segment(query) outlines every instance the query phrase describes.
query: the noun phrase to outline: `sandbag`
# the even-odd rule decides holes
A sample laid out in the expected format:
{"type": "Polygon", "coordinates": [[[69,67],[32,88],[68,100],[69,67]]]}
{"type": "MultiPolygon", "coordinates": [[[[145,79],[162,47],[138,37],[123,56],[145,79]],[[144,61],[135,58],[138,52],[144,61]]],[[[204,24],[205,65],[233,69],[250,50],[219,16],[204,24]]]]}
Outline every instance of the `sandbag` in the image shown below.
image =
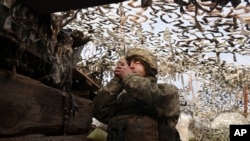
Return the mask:
{"type": "Polygon", "coordinates": [[[98,127],[96,128],[92,131],[91,131],[87,137],[87,139],[89,139],[91,141],[107,141],[107,132],[102,129],[98,127]]]}

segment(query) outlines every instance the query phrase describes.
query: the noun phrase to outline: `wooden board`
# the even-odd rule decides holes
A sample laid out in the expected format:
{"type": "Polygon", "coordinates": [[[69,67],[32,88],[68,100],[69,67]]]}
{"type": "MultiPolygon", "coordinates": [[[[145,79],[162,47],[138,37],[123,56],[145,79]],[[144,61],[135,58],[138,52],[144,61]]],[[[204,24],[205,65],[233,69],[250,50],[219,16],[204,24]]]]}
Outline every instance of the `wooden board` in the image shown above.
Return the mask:
{"type": "Polygon", "coordinates": [[[0,141],[89,141],[87,140],[85,135],[72,135],[70,136],[53,136],[37,137],[23,137],[7,138],[0,138],[0,141]]]}
{"type": "Polygon", "coordinates": [[[21,2],[36,13],[41,15],[45,15],[50,14],[55,12],[72,10],[81,9],[96,6],[108,4],[121,2],[126,0],[73,0],[75,1],[69,0],[52,0],[54,1],[48,0],[37,1],[31,0],[20,0],[21,2]]]}
{"type": "MultiPolygon", "coordinates": [[[[45,85],[39,82],[28,77],[17,74],[13,76],[11,72],[0,70],[0,137],[4,135],[8,135],[31,134],[35,133],[44,134],[63,134],[63,127],[65,120],[64,116],[69,114],[65,112],[64,106],[67,105],[66,107],[69,109],[69,98],[68,94],[64,92],[59,90],[45,85]]],[[[79,97],[75,97],[76,104],[78,104],[79,108],[76,112],[76,116],[71,118],[68,130],[67,131],[68,134],[78,134],[87,133],[90,129],[92,118],[92,101],[79,97]]]]}

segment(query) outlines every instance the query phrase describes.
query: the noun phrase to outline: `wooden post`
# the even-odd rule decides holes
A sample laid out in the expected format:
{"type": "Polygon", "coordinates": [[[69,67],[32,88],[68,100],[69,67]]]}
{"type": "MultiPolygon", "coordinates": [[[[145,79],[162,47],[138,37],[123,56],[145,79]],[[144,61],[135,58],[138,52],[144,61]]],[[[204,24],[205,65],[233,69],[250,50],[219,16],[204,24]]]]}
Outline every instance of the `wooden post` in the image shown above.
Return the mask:
{"type": "Polygon", "coordinates": [[[244,87],[244,116],[247,117],[248,113],[248,85],[245,84],[244,87]]]}

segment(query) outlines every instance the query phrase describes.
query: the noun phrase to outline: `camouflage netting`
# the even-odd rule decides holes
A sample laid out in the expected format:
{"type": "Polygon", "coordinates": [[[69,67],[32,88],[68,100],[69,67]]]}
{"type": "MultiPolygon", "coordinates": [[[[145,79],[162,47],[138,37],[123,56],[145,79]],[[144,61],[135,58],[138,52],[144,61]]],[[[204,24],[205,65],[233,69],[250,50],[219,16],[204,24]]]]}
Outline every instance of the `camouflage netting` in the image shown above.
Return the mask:
{"type": "MultiPolygon", "coordinates": [[[[130,48],[139,47],[146,48],[154,52],[158,59],[159,81],[173,83],[180,80],[181,85],[180,89],[181,95],[182,110],[191,112],[196,116],[202,119],[204,123],[210,123],[220,112],[227,111],[239,111],[242,113],[244,108],[250,109],[249,98],[244,101],[244,96],[249,95],[250,79],[250,66],[248,62],[250,49],[250,42],[249,38],[250,32],[249,28],[250,10],[249,3],[241,1],[218,1],[219,3],[215,0],[198,0],[186,1],[182,6],[184,12],[180,12],[180,5],[173,0],[153,0],[152,6],[142,8],[139,0],[133,0],[125,2],[86,8],[80,11],[78,17],[65,27],[67,29],[77,29],[81,30],[86,34],[92,36],[92,43],[88,48],[88,52],[83,52],[86,60],[93,60],[91,64],[94,66],[98,66],[99,62],[96,57],[106,60],[105,66],[111,66],[103,72],[108,79],[112,76],[112,69],[119,58],[120,53],[130,48]],[[187,99],[192,96],[192,100],[187,99]],[[248,107],[244,107],[245,102],[248,107]],[[197,91],[200,86],[201,89],[197,91]]],[[[97,70],[98,67],[94,67],[89,66],[90,72],[97,70]]],[[[83,60],[83,64],[87,61],[83,60]]]]}
{"type": "MultiPolygon", "coordinates": [[[[243,56],[249,56],[249,39],[248,20],[250,16],[247,13],[249,6],[241,5],[237,7],[233,7],[230,2],[222,4],[216,5],[216,2],[212,3],[209,1],[196,1],[190,2],[183,7],[185,13],[180,13],[180,6],[172,0],[160,1],[154,0],[151,7],[146,7],[142,8],[139,1],[131,1],[115,4],[92,7],[84,9],[78,12],[78,17],[65,27],[67,29],[78,29],[91,36],[96,47],[89,48],[92,52],[93,58],[98,57],[109,60],[111,65],[119,58],[119,52],[134,47],[143,47],[153,51],[158,56],[159,76],[163,79],[167,80],[171,79],[173,80],[182,79],[182,74],[188,74],[191,70],[194,74],[193,78],[198,77],[209,81],[216,85],[227,88],[236,88],[245,84],[249,85],[250,78],[249,73],[250,69],[249,65],[234,65],[241,61],[236,58],[243,56]],[[197,8],[197,4],[204,8],[198,8],[198,13],[195,13],[195,8],[197,8]],[[226,61],[224,56],[228,56],[226,61]],[[234,61],[228,61],[229,58],[234,61]],[[207,11],[203,10],[211,8],[207,11]]],[[[91,51],[82,53],[88,54],[91,51]]],[[[88,59],[92,59],[90,56],[88,59]]]]}
{"type": "MultiPolygon", "coordinates": [[[[29,12],[29,10],[18,4],[8,3],[12,1],[4,0],[1,4],[0,12],[3,13],[0,24],[3,29],[3,33],[13,34],[13,31],[18,33],[17,37],[18,42],[31,46],[35,44],[40,44],[40,49],[33,48],[38,52],[44,52],[42,57],[52,63],[53,69],[49,76],[56,83],[67,81],[68,77],[64,77],[72,66],[70,55],[75,52],[68,47],[72,46],[72,40],[68,35],[69,31],[80,30],[84,36],[91,36],[91,41],[82,48],[82,62],[77,65],[87,73],[99,78],[110,78],[116,62],[119,58],[120,52],[125,52],[128,48],[139,47],[146,48],[154,52],[158,59],[159,81],[168,82],[180,81],[182,86],[180,89],[182,101],[182,110],[191,112],[196,116],[202,119],[204,123],[210,123],[221,111],[238,111],[242,112],[244,108],[244,96],[249,95],[250,81],[250,71],[249,60],[245,59],[250,57],[249,21],[250,17],[249,13],[250,9],[249,2],[238,1],[214,0],[152,0],[152,6],[142,7],[139,0],[133,0],[120,3],[91,7],[73,11],[55,13],[48,17],[51,21],[52,27],[48,26],[40,26],[41,22],[29,12]],[[73,20],[67,20],[71,22],[65,22],[66,17],[77,17],[73,20]],[[191,92],[193,100],[187,100],[191,92]],[[64,32],[58,30],[64,25],[64,32]],[[29,18],[37,22],[31,24],[29,18]],[[201,87],[201,90],[195,91],[197,87],[201,87]],[[18,9],[23,12],[14,13],[18,9]],[[196,88],[194,81],[198,83],[196,88]],[[177,2],[185,2],[182,4],[177,2]]],[[[250,106],[249,98],[246,100],[248,111],[250,106]]]]}
{"type": "Polygon", "coordinates": [[[189,105],[183,109],[191,109],[198,112],[213,113],[210,117],[212,118],[220,111],[231,111],[243,110],[244,94],[249,94],[250,80],[250,68],[248,61],[244,58],[249,58],[250,46],[250,42],[249,38],[250,32],[248,27],[250,17],[249,12],[250,10],[249,3],[241,1],[217,1],[212,1],[208,0],[204,1],[200,0],[189,1],[182,5],[184,12],[180,12],[180,5],[173,0],[153,0],[152,6],[142,8],[140,1],[131,0],[126,2],[92,7],[81,9],[78,14],[77,18],[65,27],[65,29],[77,29],[92,37],[91,45],[87,47],[83,51],[83,64],[88,64],[89,73],[101,71],[106,78],[110,78],[116,62],[119,58],[120,52],[124,52],[130,48],[139,47],[146,48],[154,52],[158,59],[159,81],[171,83],[178,81],[181,83],[180,91],[183,105],[189,105]],[[187,102],[187,97],[193,97],[193,100],[187,102]],[[105,71],[102,69],[105,65],[105,71]],[[196,90],[201,87],[199,91],[196,90]]]}
{"type": "Polygon", "coordinates": [[[208,124],[201,121],[196,121],[196,123],[192,122],[190,126],[190,130],[192,130],[195,135],[196,140],[207,141],[229,141],[230,133],[230,125],[240,125],[249,124],[249,122],[242,114],[235,112],[222,112],[224,113],[220,113],[208,124]]]}

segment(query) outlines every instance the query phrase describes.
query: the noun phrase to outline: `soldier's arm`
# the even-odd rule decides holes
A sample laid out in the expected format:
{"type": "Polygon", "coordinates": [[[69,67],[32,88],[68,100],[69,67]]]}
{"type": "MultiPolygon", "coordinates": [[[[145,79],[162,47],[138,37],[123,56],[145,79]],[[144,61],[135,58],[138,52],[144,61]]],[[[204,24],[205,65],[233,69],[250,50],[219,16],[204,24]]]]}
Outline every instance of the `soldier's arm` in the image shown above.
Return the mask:
{"type": "Polygon", "coordinates": [[[150,78],[146,78],[138,76],[134,74],[129,74],[123,81],[124,88],[127,92],[129,94],[133,95],[139,101],[143,103],[142,106],[147,107],[145,108],[150,107],[149,109],[155,111],[158,117],[174,117],[179,116],[180,110],[179,99],[178,90],[174,85],[166,84],[161,84],[157,85],[156,80],[151,80],[150,78]]]}
{"type": "Polygon", "coordinates": [[[113,115],[115,110],[116,104],[117,96],[122,90],[122,86],[119,78],[115,77],[111,79],[109,83],[98,91],[96,96],[93,102],[93,116],[100,121],[104,123],[107,123],[109,118],[111,118],[113,115]]]}

